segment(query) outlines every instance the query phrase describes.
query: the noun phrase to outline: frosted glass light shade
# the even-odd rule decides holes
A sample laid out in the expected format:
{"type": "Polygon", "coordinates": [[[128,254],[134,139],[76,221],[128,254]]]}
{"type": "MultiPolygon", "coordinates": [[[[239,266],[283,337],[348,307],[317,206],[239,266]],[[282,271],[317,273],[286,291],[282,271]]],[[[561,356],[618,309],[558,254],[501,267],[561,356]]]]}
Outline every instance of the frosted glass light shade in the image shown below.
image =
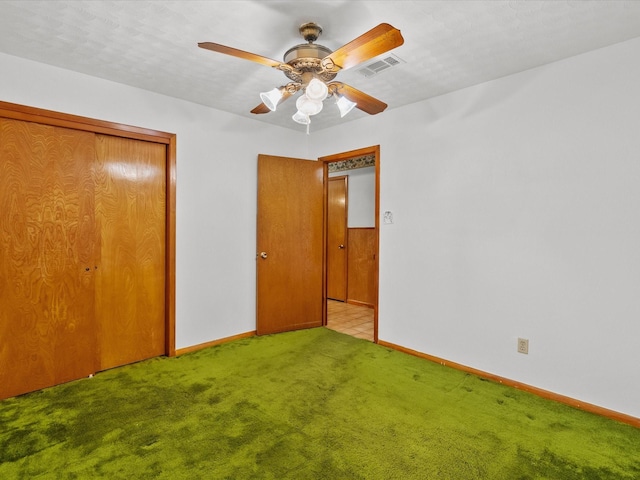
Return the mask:
{"type": "Polygon", "coordinates": [[[306,87],[305,92],[308,97],[313,100],[323,101],[327,97],[328,93],[328,89],[327,85],[323,82],[315,78],[313,78],[306,87]]]}
{"type": "Polygon", "coordinates": [[[283,95],[282,91],[278,88],[275,88],[268,92],[264,92],[260,93],[260,97],[262,101],[271,111],[275,111],[277,106],[283,95]]]}
{"type": "Polygon", "coordinates": [[[293,120],[298,123],[306,125],[310,124],[310,120],[309,115],[306,114],[298,110],[292,117],[293,120]]]}
{"type": "Polygon", "coordinates": [[[349,100],[345,97],[343,96],[339,96],[336,102],[336,104],[340,112],[340,114],[341,118],[345,116],[347,114],[357,105],[356,103],[349,100]]]}
{"type": "Polygon", "coordinates": [[[296,106],[299,111],[307,115],[314,115],[318,113],[322,110],[323,106],[322,101],[310,99],[305,93],[298,98],[296,102],[296,106]]]}

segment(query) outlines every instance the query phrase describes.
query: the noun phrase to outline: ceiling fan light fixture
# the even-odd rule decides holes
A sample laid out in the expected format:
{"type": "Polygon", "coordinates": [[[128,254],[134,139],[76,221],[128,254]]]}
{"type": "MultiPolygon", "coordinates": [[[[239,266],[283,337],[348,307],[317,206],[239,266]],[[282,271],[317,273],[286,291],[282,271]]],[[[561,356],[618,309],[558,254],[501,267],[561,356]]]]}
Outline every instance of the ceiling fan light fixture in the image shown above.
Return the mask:
{"type": "Polygon", "coordinates": [[[313,100],[322,101],[327,97],[328,93],[328,89],[327,85],[323,82],[316,78],[313,78],[308,84],[305,90],[307,97],[313,100]]]}
{"type": "Polygon", "coordinates": [[[336,95],[337,97],[336,104],[339,110],[341,118],[348,114],[348,113],[358,104],[349,100],[345,97],[341,95],[336,95]]]}
{"type": "Polygon", "coordinates": [[[292,119],[296,122],[301,124],[306,125],[310,124],[310,116],[298,110],[292,117],[292,119]]]}
{"type": "Polygon", "coordinates": [[[323,108],[323,101],[329,96],[334,97],[342,118],[355,107],[372,116],[387,109],[387,104],[343,83],[332,81],[339,72],[381,55],[403,44],[404,40],[399,30],[387,23],[383,22],[334,51],[314,43],[322,32],[322,28],[314,22],[309,22],[300,26],[299,31],[307,43],[294,46],[285,53],[283,62],[245,51],[212,42],[199,42],[198,47],[239,58],[252,61],[281,71],[290,81],[287,85],[260,94],[262,103],[250,111],[254,114],[262,114],[275,110],[280,103],[302,91],[296,103],[298,111],[292,117],[294,121],[307,125],[307,132],[309,134],[310,116],[320,113],[323,108]],[[349,99],[338,95],[338,91],[347,92],[349,99]]]}
{"type": "Polygon", "coordinates": [[[297,99],[296,104],[297,110],[309,116],[318,114],[323,108],[323,104],[321,100],[316,100],[309,98],[305,93],[297,99]]]}
{"type": "Polygon", "coordinates": [[[262,101],[271,111],[275,111],[278,104],[283,97],[283,93],[281,88],[275,88],[268,92],[261,92],[260,97],[262,101]]]}

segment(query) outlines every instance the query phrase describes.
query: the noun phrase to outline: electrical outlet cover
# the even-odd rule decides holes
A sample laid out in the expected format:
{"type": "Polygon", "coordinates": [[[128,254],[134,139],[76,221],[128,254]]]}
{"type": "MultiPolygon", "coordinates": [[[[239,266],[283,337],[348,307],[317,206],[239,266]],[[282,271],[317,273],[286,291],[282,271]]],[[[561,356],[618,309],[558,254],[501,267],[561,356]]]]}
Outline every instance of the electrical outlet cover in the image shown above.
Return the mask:
{"type": "Polygon", "coordinates": [[[518,338],[517,349],[518,353],[528,354],[529,345],[529,341],[528,339],[518,338]]]}

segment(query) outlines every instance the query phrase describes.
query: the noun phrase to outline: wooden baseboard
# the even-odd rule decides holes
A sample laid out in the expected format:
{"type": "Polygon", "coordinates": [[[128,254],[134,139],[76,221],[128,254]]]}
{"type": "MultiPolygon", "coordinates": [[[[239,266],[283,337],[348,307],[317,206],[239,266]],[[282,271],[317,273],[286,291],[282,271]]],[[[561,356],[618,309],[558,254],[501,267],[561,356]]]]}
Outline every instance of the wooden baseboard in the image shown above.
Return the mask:
{"type": "Polygon", "coordinates": [[[176,355],[180,355],[197,351],[206,348],[230,342],[232,341],[251,337],[256,335],[256,331],[250,331],[236,335],[215,340],[208,342],[187,347],[176,350],[176,355]]]}
{"type": "Polygon", "coordinates": [[[404,347],[388,342],[381,340],[377,340],[379,345],[412,355],[446,366],[462,371],[524,391],[534,394],[543,398],[559,402],[581,410],[596,414],[640,428],[640,418],[611,410],[595,405],[529,385],[502,377],[470,367],[443,359],[438,357],[404,347]]]}
{"type": "Polygon", "coordinates": [[[364,306],[370,308],[374,308],[374,306],[373,304],[360,301],[351,299],[347,299],[346,302],[346,303],[359,306],[364,306]]]}

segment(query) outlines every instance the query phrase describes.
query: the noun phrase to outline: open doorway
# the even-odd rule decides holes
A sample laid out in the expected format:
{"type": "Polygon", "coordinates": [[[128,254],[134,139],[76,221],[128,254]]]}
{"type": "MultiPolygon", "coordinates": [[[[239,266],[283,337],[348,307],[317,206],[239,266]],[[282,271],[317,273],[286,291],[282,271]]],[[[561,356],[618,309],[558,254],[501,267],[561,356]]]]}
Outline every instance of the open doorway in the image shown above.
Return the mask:
{"type": "Polygon", "coordinates": [[[379,192],[379,147],[375,146],[320,158],[324,163],[326,210],[325,223],[326,255],[326,296],[327,300],[325,325],[329,328],[374,342],[378,339],[377,319],[378,285],[379,192]]]}

